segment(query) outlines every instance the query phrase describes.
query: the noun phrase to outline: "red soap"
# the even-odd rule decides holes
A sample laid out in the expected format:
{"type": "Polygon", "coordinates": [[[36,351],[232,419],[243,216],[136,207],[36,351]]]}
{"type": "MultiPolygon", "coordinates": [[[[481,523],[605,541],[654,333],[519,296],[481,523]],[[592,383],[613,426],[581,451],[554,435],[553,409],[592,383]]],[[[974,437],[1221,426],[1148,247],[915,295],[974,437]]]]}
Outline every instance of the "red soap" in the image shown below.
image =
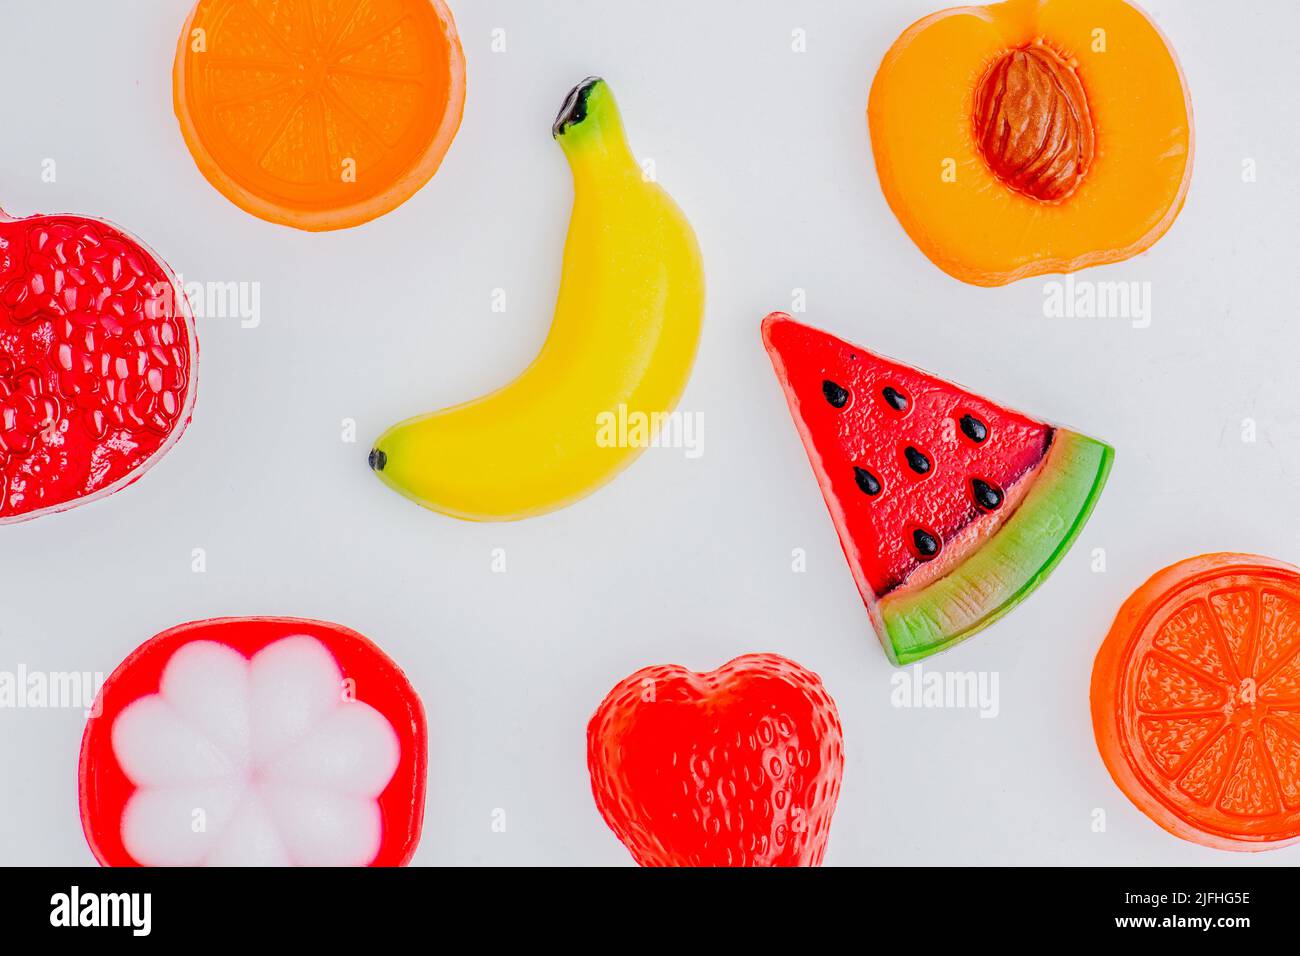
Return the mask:
{"type": "Polygon", "coordinates": [[[797,404],[803,436],[822,461],[840,466],[819,473],[827,501],[832,502],[844,535],[852,542],[870,542],[872,547],[859,549],[854,557],[873,594],[882,597],[901,585],[923,564],[935,559],[917,552],[913,531],[920,528],[934,536],[939,548],[985,517],[972,493],[971,478],[976,475],[998,494],[1008,496],[1044,460],[1053,438],[1053,427],[966,391],[928,373],[872,353],[776,313],[764,322],[765,343],[779,360],[781,382],[797,404]],[[835,386],[842,390],[843,405],[837,407],[824,393],[835,386]],[[868,495],[859,481],[878,481],[878,491],[868,495]],[[977,440],[962,431],[962,421],[968,418],[977,440]]]}
{"type": "Polygon", "coordinates": [[[709,673],[698,674],[676,665],[646,667],[621,681],[602,702],[588,726],[588,763],[595,800],[601,815],[641,866],[814,866],[822,863],[844,767],[842,733],[836,707],[817,675],[776,654],[750,654],[738,658],[709,673]]]}
{"type": "Polygon", "coordinates": [[[416,850],[423,822],[428,747],[425,715],[417,693],[397,665],[363,635],[333,623],[291,618],[226,618],[183,624],[153,637],[130,654],[105,682],[82,740],[79,770],[81,823],[92,852],[102,865],[343,865],[397,866],[407,864],[416,850]],[[371,832],[359,840],[366,847],[359,857],[351,850],[360,834],[352,822],[371,832]],[[199,812],[211,826],[199,831],[191,825],[190,814],[199,812]],[[322,665],[328,682],[323,689],[308,672],[322,665]],[[384,749],[391,758],[375,758],[384,749]]]}
{"type": "Polygon", "coordinates": [[[177,441],[189,419],[194,398],[197,345],[191,312],[168,267],[138,240],[105,221],[68,214],[12,219],[0,212],[0,523],[27,519],[103,497],[134,481],[177,441]]]}

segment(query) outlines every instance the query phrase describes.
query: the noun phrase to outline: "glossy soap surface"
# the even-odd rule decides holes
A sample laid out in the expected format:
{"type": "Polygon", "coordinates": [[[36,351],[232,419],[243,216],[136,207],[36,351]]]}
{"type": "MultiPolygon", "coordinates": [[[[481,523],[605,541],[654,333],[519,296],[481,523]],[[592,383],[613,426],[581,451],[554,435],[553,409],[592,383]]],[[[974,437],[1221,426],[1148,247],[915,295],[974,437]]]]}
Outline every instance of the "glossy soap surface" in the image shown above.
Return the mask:
{"type": "Polygon", "coordinates": [[[955,385],[774,313],[762,322],[763,339],[877,636],[892,663],[902,665],[939,652],[987,627],[1022,602],[1057,566],[1086,523],[1107,480],[1114,452],[1106,444],[1025,416],[955,385]]]}
{"type": "Polygon", "coordinates": [[[103,865],[402,865],[413,855],[422,825],[427,757],[427,734],[422,706],[413,688],[393,662],[365,637],[335,624],[290,618],[231,618],[180,625],[144,643],[122,663],[105,684],[83,738],[80,765],[82,825],[92,851],[103,865]]]}
{"type": "Polygon", "coordinates": [[[692,226],[667,192],[644,172],[629,147],[620,111],[607,82],[591,77],[572,90],[552,131],[571,166],[574,201],[564,250],[562,274],[549,334],[537,357],[514,381],[475,399],[397,423],[375,440],[369,463],[383,482],[426,508],[465,520],[494,521],[531,517],[568,506],[606,484],[640,455],[686,388],[700,338],[705,305],[704,265],[692,226]],[[642,437],[601,424],[620,417],[645,423],[642,437]]]}
{"type": "Polygon", "coordinates": [[[342,674],[326,648],[308,635],[288,635],[248,659],[220,642],[195,641],[176,651],[163,673],[159,692],[133,701],[118,717],[112,729],[113,754],[136,787],[123,815],[123,842],[133,857],[147,865],[364,865],[375,859],[382,836],[382,821],[376,799],[392,778],[401,752],[396,733],[380,713],[365,703],[344,700],[342,674]],[[194,807],[204,808],[206,839],[196,839],[191,826],[194,807]]]}
{"type": "Polygon", "coordinates": [[[972,481],[978,479],[1001,492],[1004,501],[994,512],[1010,512],[1018,485],[1045,457],[1054,433],[1051,426],[1005,408],[929,374],[885,358],[777,314],[764,322],[765,340],[812,451],[818,456],[824,488],[850,539],[860,545],[856,558],[874,595],[879,598],[905,583],[923,564],[944,558],[943,550],[966,528],[992,514],[978,506],[972,481]],[[940,550],[933,558],[918,555],[912,533],[919,527],[934,537],[940,550]],[[879,481],[879,491],[868,495],[858,483],[856,469],[865,469],[879,481]],[[826,396],[826,381],[846,391],[843,406],[837,408],[826,396]],[[963,431],[961,420],[969,415],[977,423],[983,438],[977,442],[963,431]],[[920,474],[909,461],[908,448],[924,456],[929,469],[920,474]],[[895,408],[885,397],[888,390],[903,409],[895,408]]]}
{"type": "Polygon", "coordinates": [[[1255,850],[1284,845],[1300,838],[1300,571],[1282,563],[1250,555],[1218,554],[1189,559],[1160,572],[1126,601],[1098,655],[1092,680],[1092,713],[1098,746],[1109,771],[1131,800],[1165,829],[1192,841],[1219,848],[1255,850]]]}
{"type": "Polygon", "coordinates": [[[452,16],[442,0],[356,0],[341,4],[310,0],[200,0],[181,34],[174,70],[174,105],[187,145],[204,176],[231,201],[262,219],[310,230],[340,229],[370,220],[402,204],[433,176],[459,128],[465,97],[465,62],[452,16]]]}
{"type": "Polygon", "coordinates": [[[193,397],[196,348],[189,310],[165,266],[137,241],[111,225],[89,218],[62,215],[0,220],[0,522],[30,517],[108,493],[136,478],[179,434],[188,420],[193,397]]]}
{"type": "Polygon", "coordinates": [[[934,13],[909,26],[885,54],[872,82],[867,112],[873,157],[883,194],[903,229],[930,260],[958,280],[982,286],[998,286],[1031,276],[1123,261],[1148,249],[1167,232],[1183,208],[1193,169],[1194,136],[1190,95],[1175,55],[1156,25],[1136,6],[1123,0],[1009,0],[984,6],[960,6],[934,13]]]}
{"type": "Polygon", "coordinates": [[[836,707],[816,675],[777,654],[744,655],[709,673],[698,674],[676,665],[648,667],[625,678],[607,696],[588,726],[588,762],[597,808],[639,864],[646,866],[816,866],[822,862],[844,766],[842,733],[836,707]]]}

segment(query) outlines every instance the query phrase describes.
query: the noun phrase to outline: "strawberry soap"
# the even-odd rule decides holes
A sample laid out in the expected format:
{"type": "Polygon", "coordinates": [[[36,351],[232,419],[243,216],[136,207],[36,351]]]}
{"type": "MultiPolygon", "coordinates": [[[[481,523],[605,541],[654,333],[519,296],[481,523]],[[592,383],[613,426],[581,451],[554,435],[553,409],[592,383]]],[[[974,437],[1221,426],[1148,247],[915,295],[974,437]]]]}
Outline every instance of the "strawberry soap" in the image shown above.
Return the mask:
{"type": "Polygon", "coordinates": [[[414,852],[422,822],[427,756],[426,725],[420,701],[401,671],[367,638],[334,624],[286,618],[251,618],[198,622],[174,628],[148,641],[127,658],[105,684],[84,735],[80,763],[81,816],[91,850],[102,864],[157,866],[348,866],[405,864],[414,852]]]}
{"type": "Polygon", "coordinates": [[[774,654],[747,654],[705,674],[672,664],[640,669],[617,684],[600,705],[588,726],[588,763],[595,804],[605,821],[641,866],[817,866],[823,859],[840,787],[844,756],[842,732],[836,706],[818,676],[792,661],[774,654]]]}

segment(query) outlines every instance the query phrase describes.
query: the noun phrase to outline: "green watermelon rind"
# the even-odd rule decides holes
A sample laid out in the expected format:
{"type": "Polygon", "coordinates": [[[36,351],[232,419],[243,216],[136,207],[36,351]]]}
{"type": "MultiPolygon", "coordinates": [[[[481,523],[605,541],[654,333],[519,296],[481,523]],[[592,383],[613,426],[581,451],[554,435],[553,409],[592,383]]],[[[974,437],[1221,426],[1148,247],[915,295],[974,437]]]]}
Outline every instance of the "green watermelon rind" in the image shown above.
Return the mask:
{"type": "Polygon", "coordinates": [[[940,652],[984,629],[1020,604],[1056,567],[1077,538],[1091,514],[1107,480],[1115,451],[1102,442],[1065,430],[1058,430],[1046,460],[1017,510],[996,533],[940,579],[917,591],[886,596],[878,603],[879,633],[886,653],[894,664],[901,667],[940,652]]]}

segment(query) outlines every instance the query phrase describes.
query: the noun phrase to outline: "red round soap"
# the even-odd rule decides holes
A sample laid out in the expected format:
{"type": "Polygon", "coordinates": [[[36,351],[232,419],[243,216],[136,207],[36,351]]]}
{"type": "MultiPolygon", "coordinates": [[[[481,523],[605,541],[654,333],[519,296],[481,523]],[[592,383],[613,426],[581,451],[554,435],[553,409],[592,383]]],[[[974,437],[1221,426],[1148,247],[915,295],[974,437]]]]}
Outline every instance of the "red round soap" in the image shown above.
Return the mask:
{"type": "Polygon", "coordinates": [[[81,822],[93,855],[104,865],[404,865],[412,858],[422,829],[427,769],[427,729],[420,699],[400,669],[374,644],[353,630],[321,621],[270,617],[217,619],[179,625],[152,638],[127,657],[104,684],[83,737],[79,767],[81,822]]]}

